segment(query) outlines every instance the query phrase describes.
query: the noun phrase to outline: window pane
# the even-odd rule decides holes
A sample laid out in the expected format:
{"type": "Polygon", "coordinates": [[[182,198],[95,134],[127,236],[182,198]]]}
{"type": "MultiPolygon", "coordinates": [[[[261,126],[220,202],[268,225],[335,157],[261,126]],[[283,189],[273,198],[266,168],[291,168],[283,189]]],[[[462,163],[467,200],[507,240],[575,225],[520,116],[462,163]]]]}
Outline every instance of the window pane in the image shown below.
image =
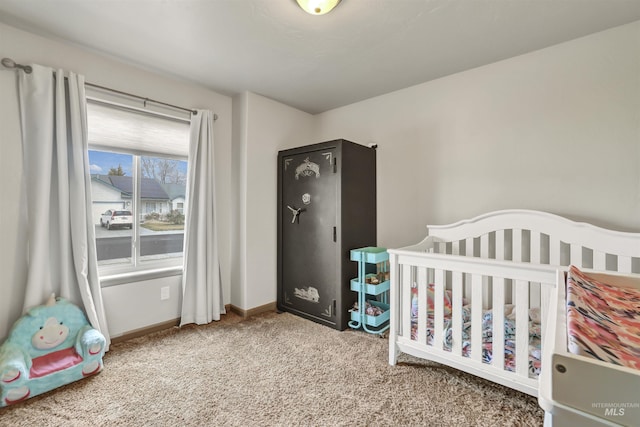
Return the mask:
{"type": "Polygon", "coordinates": [[[139,219],[140,223],[140,254],[142,262],[172,257],[182,257],[183,253],[185,210],[178,207],[184,206],[186,191],[186,180],[187,162],[175,159],[146,156],[140,156],[141,178],[141,190],[140,199],[143,212],[139,219]]]}
{"type": "Polygon", "coordinates": [[[91,183],[93,214],[96,238],[98,265],[123,264],[130,264],[132,260],[132,236],[133,184],[132,180],[133,156],[128,154],[123,154],[103,151],[89,150],[89,160],[91,172],[91,183]]]}

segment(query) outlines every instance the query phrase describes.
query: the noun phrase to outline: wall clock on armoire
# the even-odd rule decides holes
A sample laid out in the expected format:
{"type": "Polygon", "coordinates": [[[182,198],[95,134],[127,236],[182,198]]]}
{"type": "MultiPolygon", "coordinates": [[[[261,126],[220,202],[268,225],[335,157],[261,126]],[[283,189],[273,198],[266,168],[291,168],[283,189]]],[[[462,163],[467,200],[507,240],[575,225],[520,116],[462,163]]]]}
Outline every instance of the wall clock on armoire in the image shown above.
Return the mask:
{"type": "Polygon", "coordinates": [[[331,141],[280,151],[278,157],[278,309],[296,314],[339,330],[345,330],[350,317],[348,311],[356,300],[356,294],[350,290],[350,279],[357,277],[357,263],[350,261],[350,249],[376,245],[376,150],[341,139],[331,141]]]}

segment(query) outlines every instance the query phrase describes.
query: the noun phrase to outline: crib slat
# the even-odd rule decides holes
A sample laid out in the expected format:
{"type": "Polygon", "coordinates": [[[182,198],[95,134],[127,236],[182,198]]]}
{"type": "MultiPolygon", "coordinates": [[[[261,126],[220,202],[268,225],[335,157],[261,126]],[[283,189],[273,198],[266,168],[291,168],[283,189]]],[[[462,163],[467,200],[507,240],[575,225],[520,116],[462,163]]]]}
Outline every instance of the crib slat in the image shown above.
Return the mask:
{"type": "Polygon", "coordinates": [[[480,257],[483,259],[489,259],[489,234],[483,234],[480,239],[480,257]]]}
{"type": "Polygon", "coordinates": [[[411,286],[413,282],[413,269],[411,265],[403,264],[401,267],[402,272],[401,279],[402,280],[401,287],[401,323],[401,331],[400,335],[411,339],[411,314],[410,316],[412,294],[411,293],[411,286]]]}
{"type": "Polygon", "coordinates": [[[546,332],[547,324],[547,317],[549,313],[551,297],[554,287],[548,284],[542,284],[541,291],[540,313],[541,315],[540,327],[541,333],[541,347],[540,351],[542,354],[544,343],[544,337],[546,332]]]}
{"type": "Polygon", "coordinates": [[[533,264],[541,264],[541,237],[540,233],[531,231],[530,254],[530,262],[533,264]]]}
{"type": "Polygon", "coordinates": [[[444,303],[445,281],[445,271],[440,269],[435,271],[435,291],[434,296],[435,300],[434,305],[434,332],[433,330],[434,338],[434,347],[438,349],[443,349],[444,312],[444,303]]]}
{"type": "Polygon", "coordinates": [[[582,253],[582,246],[574,244],[570,244],[570,264],[572,264],[577,267],[582,268],[583,264],[582,253]]]}
{"type": "MultiPolygon", "coordinates": [[[[463,297],[468,299],[472,292],[471,283],[471,274],[465,274],[464,282],[463,297]]],[[[467,238],[465,241],[465,253],[467,257],[475,257],[474,248],[474,238],[467,238]]]]}
{"type": "Polygon", "coordinates": [[[593,268],[596,270],[606,271],[606,253],[599,251],[595,251],[594,249],[593,258],[593,268]]]}
{"type": "Polygon", "coordinates": [[[529,295],[528,282],[521,280],[515,280],[516,328],[516,349],[515,353],[516,367],[516,373],[520,376],[528,377],[528,345],[529,341],[528,314],[529,303],[528,298],[529,295]]]}
{"type": "Polygon", "coordinates": [[[482,297],[483,293],[483,289],[482,276],[477,274],[473,274],[471,281],[472,290],[471,311],[471,359],[482,363],[482,315],[483,301],[482,297]]]}
{"type": "Polygon", "coordinates": [[[561,256],[560,251],[561,243],[559,239],[550,235],[549,240],[550,264],[557,266],[561,265],[561,256]]]}
{"type": "MultiPolygon", "coordinates": [[[[539,265],[541,262],[541,238],[540,233],[534,232],[532,230],[530,240],[530,261],[532,264],[539,265]]],[[[540,302],[540,283],[531,283],[529,296],[530,300],[530,305],[533,307],[538,307],[540,302]]]]}
{"type": "Polygon", "coordinates": [[[419,268],[417,273],[418,293],[418,330],[417,339],[419,343],[427,344],[426,334],[428,306],[427,298],[428,300],[427,285],[427,273],[426,268],[419,268]]]}
{"type": "MultiPolygon", "coordinates": [[[[482,305],[483,309],[488,309],[491,298],[491,289],[489,285],[489,276],[482,276],[482,305]]],[[[489,259],[489,234],[482,234],[480,241],[480,255],[482,259],[489,259]]]]}
{"type": "Polygon", "coordinates": [[[466,256],[471,257],[475,256],[474,255],[474,239],[472,238],[467,238],[465,241],[465,252],[466,256]]]}
{"type": "MultiPolygon", "coordinates": [[[[493,281],[494,293],[496,289],[502,294],[502,298],[500,295],[493,294],[494,302],[493,306],[496,307],[495,301],[497,297],[503,304],[506,302],[507,295],[511,298],[506,292],[505,278],[494,278],[493,281]]],[[[496,259],[502,261],[506,259],[504,242],[505,236],[504,230],[496,230],[496,259]]],[[[504,351],[500,351],[498,356],[502,361],[495,362],[495,366],[504,366],[504,351]]],[[[496,359],[496,349],[492,358],[496,359]]],[[[500,345],[504,346],[504,342],[500,345]]],[[[493,348],[495,349],[495,343],[493,348]]]]}
{"type": "Polygon", "coordinates": [[[504,230],[497,230],[495,233],[495,258],[498,260],[503,260],[505,259],[504,230]]]}
{"type": "Polygon", "coordinates": [[[462,272],[452,272],[452,353],[455,355],[461,355],[461,351],[462,347],[461,343],[462,337],[462,277],[462,272]]]}
{"type": "MultiPolygon", "coordinates": [[[[461,347],[459,343],[460,339],[460,331],[461,329],[459,320],[462,315],[462,311],[458,307],[462,307],[462,273],[456,271],[451,273],[452,290],[451,299],[451,312],[452,318],[451,329],[452,337],[455,337],[452,341],[451,351],[455,354],[460,354],[461,347]]],[[[460,255],[460,241],[454,241],[450,251],[454,255],[460,255]]]]}
{"type": "Polygon", "coordinates": [[[618,256],[618,269],[617,271],[621,273],[631,273],[632,271],[632,261],[631,257],[623,256],[618,256]]]}
{"type": "Polygon", "coordinates": [[[493,366],[501,370],[504,370],[504,315],[505,293],[505,279],[494,277],[493,280],[493,306],[492,314],[493,318],[492,327],[492,355],[492,362],[493,366]]]}
{"type": "Polygon", "coordinates": [[[512,260],[516,262],[522,261],[522,229],[512,229],[512,260]]]}
{"type": "MultiPolygon", "coordinates": [[[[512,260],[515,262],[520,262],[523,260],[522,253],[522,229],[512,229],[512,260]]],[[[512,282],[513,285],[511,289],[512,294],[511,295],[513,299],[514,297],[515,288],[514,290],[515,282],[512,282]]]]}

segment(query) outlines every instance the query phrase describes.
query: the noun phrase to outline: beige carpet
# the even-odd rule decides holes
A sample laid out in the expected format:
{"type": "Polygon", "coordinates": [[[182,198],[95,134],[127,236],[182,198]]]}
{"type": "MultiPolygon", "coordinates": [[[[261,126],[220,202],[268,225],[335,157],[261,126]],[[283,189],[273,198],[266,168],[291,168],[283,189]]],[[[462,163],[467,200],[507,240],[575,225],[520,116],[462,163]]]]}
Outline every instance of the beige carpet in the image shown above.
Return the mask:
{"type": "Polygon", "coordinates": [[[457,426],[542,425],[543,413],[534,398],[439,365],[404,356],[396,367],[388,366],[388,341],[359,331],[336,331],[290,314],[268,313],[248,320],[229,314],[221,321],[205,326],[176,328],[116,344],[105,357],[105,370],[97,375],[7,408],[0,409],[0,425],[5,426],[144,426],[291,426],[295,425],[324,426],[457,426]]]}

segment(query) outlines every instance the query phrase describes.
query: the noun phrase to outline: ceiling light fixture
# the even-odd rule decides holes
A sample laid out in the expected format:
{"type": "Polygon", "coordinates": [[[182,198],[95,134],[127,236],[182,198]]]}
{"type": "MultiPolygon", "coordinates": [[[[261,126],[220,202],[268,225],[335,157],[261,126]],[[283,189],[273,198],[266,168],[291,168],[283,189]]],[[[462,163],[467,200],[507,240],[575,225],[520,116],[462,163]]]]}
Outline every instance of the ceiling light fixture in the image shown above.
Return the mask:
{"type": "Polygon", "coordinates": [[[327,13],[331,11],[341,0],[296,0],[298,4],[303,10],[312,15],[322,15],[327,13]]]}

